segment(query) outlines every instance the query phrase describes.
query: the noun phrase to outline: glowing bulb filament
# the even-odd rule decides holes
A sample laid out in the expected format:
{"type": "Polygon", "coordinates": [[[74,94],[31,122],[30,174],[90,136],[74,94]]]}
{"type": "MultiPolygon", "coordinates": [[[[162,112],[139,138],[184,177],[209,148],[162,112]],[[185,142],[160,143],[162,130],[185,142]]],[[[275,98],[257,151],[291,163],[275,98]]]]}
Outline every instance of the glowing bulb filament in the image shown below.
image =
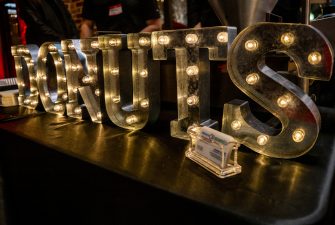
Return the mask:
{"type": "Polygon", "coordinates": [[[139,40],[139,45],[142,46],[149,46],[151,42],[150,43],[150,39],[145,37],[141,37],[139,40]]]}
{"type": "Polygon", "coordinates": [[[265,135],[259,135],[257,138],[257,143],[262,146],[267,144],[268,140],[269,140],[269,136],[265,135]]]}
{"type": "Polygon", "coordinates": [[[190,76],[198,75],[199,71],[199,68],[196,66],[190,66],[186,68],[186,73],[189,77],[190,76]]]}
{"type": "Polygon", "coordinates": [[[134,115],[130,115],[132,116],[128,116],[126,119],[126,123],[130,125],[135,123],[138,122],[138,118],[134,115]]]}
{"type": "Polygon", "coordinates": [[[246,82],[250,85],[252,85],[256,84],[259,80],[259,75],[256,73],[253,73],[249,74],[246,78],[246,82]]]}
{"type": "Polygon", "coordinates": [[[228,33],[226,32],[220,32],[217,36],[217,40],[222,43],[227,43],[228,41],[228,33]]]}
{"type": "Polygon", "coordinates": [[[149,101],[147,99],[143,99],[140,103],[140,106],[143,108],[148,108],[149,106],[149,101]]]}
{"type": "Polygon", "coordinates": [[[238,120],[234,120],[233,122],[232,120],[231,127],[233,130],[239,130],[240,129],[242,125],[240,121],[238,120]]]}
{"type": "Polygon", "coordinates": [[[198,96],[194,95],[193,95],[187,98],[187,104],[190,106],[194,106],[198,104],[199,103],[199,99],[198,96]]]}
{"type": "Polygon", "coordinates": [[[282,108],[284,108],[288,106],[291,101],[291,100],[290,96],[286,95],[282,95],[284,96],[279,97],[277,101],[278,106],[282,108]]]}
{"type": "Polygon", "coordinates": [[[198,36],[195,34],[187,34],[185,38],[186,43],[191,44],[196,44],[198,41],[198,36]]]}
{"type": "Polygon", "coordinates": [[[170,40],[168,36],[164,35],[160,36],[158,39],[158,43],[161,45],[165,45],[169,44],[170,40]]]}
{"type": "Polygon", "coordinates": [[[322,59],[322,57],[320,53],[318,52],[313,52],[309,54],[308,57],[308,62],[312,65],[316,65],[320,63],[322,59]]]}
{"type": "Polygon", "coordinates": [[[284,33],[281,37],[281,41],[284,45],[289,46],[293,44],[295,40],[295,38],[293,34],[291,33],[284,33]]]}
{"type": "Polygon", "coordinates": [[[297,129],[293,132],[292,136],[292,140],[293,138],[294,142],[297,142],[298,143],[304,140],[305,134],[304,130],[302,129],[297,129]]]}
{"type": "Polygon", "coordinates": [[[258,41],[256,40],[249,40],[245,42],[245,49],[249,51],[254,51],[258,49],[258,41]]]}

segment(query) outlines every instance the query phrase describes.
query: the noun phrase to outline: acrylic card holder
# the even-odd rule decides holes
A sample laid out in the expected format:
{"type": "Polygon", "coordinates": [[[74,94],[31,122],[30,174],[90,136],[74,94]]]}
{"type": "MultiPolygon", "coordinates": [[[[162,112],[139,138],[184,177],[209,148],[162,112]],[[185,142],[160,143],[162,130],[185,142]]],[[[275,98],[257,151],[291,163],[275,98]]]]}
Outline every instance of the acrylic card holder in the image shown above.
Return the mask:
{"type": "Polygon", "coordinates": [[[191,143],[189,149],[185,152],[186,156],[203,167],[211,172],[217,176],[221,178],[232,176],[236,174],[241,173],[241,166],[237,162],[237,152],[239,144],[234,138],[228,135],[215,130],[208,127],[193,126],[189,127],[187,132],[191,138],[191,143]]]}

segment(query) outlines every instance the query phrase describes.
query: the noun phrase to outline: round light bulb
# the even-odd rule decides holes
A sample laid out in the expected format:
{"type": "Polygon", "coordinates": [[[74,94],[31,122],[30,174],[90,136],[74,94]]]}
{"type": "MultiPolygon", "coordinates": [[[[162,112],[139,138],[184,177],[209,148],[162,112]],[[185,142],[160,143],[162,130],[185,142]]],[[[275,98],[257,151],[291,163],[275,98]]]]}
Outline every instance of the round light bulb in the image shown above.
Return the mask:
{"type": "Polygon", "coordinates": [[[257,83],[259,80],[259,75],[256,73],[252,73],[248,75],[247,74],[246,81],[249,85],[253,85],[257,83]]]}
{"type": "Polygon", "coordinates": [[[82,110],[80,106],[76,107],[75,106],[74,113],[78,115],[82,113],[82,110]]]}
{"type": "Polygon", "coordinates": [[[198,96],[194,95],[193,95],[187,98],[187,104],[190,106],[194,106],[198,104],[199,103],[199,99],[198,96]]]}
{"type": "Polygon", "coordinates": [[[148,75],[148,71],[146,69],[142,69],[144,70],[141,70],[139,74],[140,74],[141,77],[146,78],[148,75]]]}
{"type": "Polygon", "coordinates": [[[35,106],[39,103],[38,102],[37,100],[33,100],[33,102],[32,100],[30,104],[34,106],[35,106]]]}
{"type": "Polygon", "coordinates": [[[316,65],[320,63],[322,59],[322,57],[320,53],[318,52],[313,52],[309,54],[308,57],[308,62],[312,65],[316,65]]]}
{"type": "Polygon", "coordinates": [[[109,40],[109,45],[113,47],[118,46],[119,46],[121,42],[120,39],[112,38],[114,39],[109,40]]]}
{"type": "Polygon", "coordinates": [[[241,128],[242,124],[239,120],[234,120],[233,122],[232,120],[231,127],[233,130],[239,130],[241,128]]]}
{"type": "Polygon", "coordinates": [[[91,43],[91,47],[95,49],[98,48],[99,48],[99,43],[96,41],[92,41],[91,43]]]}
{"type": "Polygon", "coordinates": [[[198,36],[195,34],[187,34],[185,38],[186,43],[191,44],[196,44],[198,41],[198,36]]]}
{"type": "Polygon", "coordinates": [[[64,105],[58,104],[54,106],[54,110],[58,112],[63,110],[63,106],[64,105]]]}
{"type": "Polygon", "coordinates": [[[138,118],[134,115],[130,115],[132,116],[128,116],[126,119],[126,123],[130,125],[135,123],[138,122],[138,118]]]}
{"type": "Polygon", "coordinates": [[[245,49],[249,51],[254,51],[258,49],[258,41],[256,40],[249,40],[245,42],[245,49]]]}
{"type": "Polygon", "coordinates": [[[293,34],[289,32],[290,33],[284,33],[281,37],[281,41],[284,45],[289,46],[293,44],[295,40],[295,38],[293,34]]]}
{"type": "Polygon", "coordinates": [[[24,100],[24,104],[30,104],[31,100],[27,98],[24,100]]]}
{"type": "Polygon", "coordinates": [[[292,137],[292,139],[295,140],[293,141],[298,143],[302,141],[303,141],[304,137],[305,137],[305,133],[303,129],[297,129],[293,132],[292,137]]]}
{"type": "Polygon", "coordinates": [[[148,108],[149,104],[149,101],[147,99],[143,99],[142,101],[141,99],[140,106],[143,108],[148,108]]]}
{"type": "Polygon", "coordinates": [[[269,136],[265,135],[259,135],[257,138],[257,143],[262,146],[267,144],[268,140],[269,140],[269,136]]]}
{"type": "Polygon", "coordinates": [[[198,66],[190,66],[186,68],[186,74],[189,76],[193,76],[198,74],[199,73],[199,69],[198,66]]]}
{"type": "Polygon", "coordinates": [[[146,37],[141,37],[139,40],[139,45],[142,46],[149,46],[150,44],[150,39],[146,37]]]}
{"type": "Polygon", "coordinates": [[[70,50],[74,50],[75,48],[75,47],[73,43],[69,43],[71,44],[68,44],[68,49],[70,50]]]}
{"type": "Polygon", "coordinates": [[[160,36],[158,39],[158,43],[161,45],[165,45],[169,44],[170,40],[168,36],[164,35],[160,36]]]}
{"type": "Polygon", "coordinates": [[[97,119],[100,120],[102,119],[103,114],[101,112],[97,112],[97,119]]]}
{"type": "Polygon", "coordinates": [[[95,95],[98,96],[100,96],[100,90],[98,89],[95,90],[95,95]]]}
{"type": "Polygon", "coordinates": [[[45,57],[41,59],[42,61],[42,62],[46,63],[47,61],[47,57],[45,57]]]}
{"type": "Polygon", "coordinates": [[[228,33],[226,32],[220,32],[217,36],[217,40],[222,43],[227,43],[228,41],[228,33]]]}
{"type": "Polygon", "coordinates": [[[65,102],[68,98],[68,95],[69,94],[65,93],[62,95],[62,98],[65,102]]]}
{"type": "Polygon", "coordinates": [[[277,102],[278,106],[282,108],[286,108],[289,104],[291,100],[290,96],[286,95],[284,95],[280,97],[277,99],[277,102]]]}
{"type": "Polygon", "coordinates": [[[83,83],[87,84],[92,82],[92,77],[88,75],[87,75],[83,77],[82,80],[83,83]]]}

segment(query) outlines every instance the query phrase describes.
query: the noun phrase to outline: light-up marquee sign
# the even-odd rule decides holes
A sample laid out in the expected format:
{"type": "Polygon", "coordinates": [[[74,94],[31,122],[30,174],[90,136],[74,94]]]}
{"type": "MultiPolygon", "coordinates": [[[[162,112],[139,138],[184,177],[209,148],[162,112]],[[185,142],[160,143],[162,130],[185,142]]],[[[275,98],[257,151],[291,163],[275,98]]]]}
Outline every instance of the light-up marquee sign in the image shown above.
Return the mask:
{"type": "Polygon", "coordinates": [[[236,29],[231,27],[217,27],[171,31],[122,35],[118,34],[103,35],[98,37],[80,40],[62,40],[62,52],[56,43],[45,43],[40,47],[37,62],[37,74],[35,59],[30,55],[29,46],[13,46],[12,51],[15,61],[19,87],[19,104],[33,109],[41,102],[48,112],[80,118],[85,118],[88,114],[93,122],[101,122],[109,118],[114,124],[125,129],[136,130],[143,128],[147,123],[156,120],[159,112],[159,60],[166,60],[169,53],[176,59],[178,119],[171,122],[171,135],[180,138],[187,138],[186,129],[192,125],[201,125],[214,126],[218,124],[209,118],[209,60],[226,60],[229,47],[228,62],[229,75],[236,86],[279,119],[282,124],[281,132],[277,132],[272,128],[254,118],[244,101],[232,102],[225,105],[223,119],[223,131],[233,136],[251,149],[263,154],[274,157],[292,158],[304,154],[314,145],[320,129],[320,115],[314,102],[298,87],[266,66],[263,59],[265,54],[271,51],[284,52],[294,60],[298,69],[298,75],[303,78],[326,80],[331,77],[333,62],[333,50],[324,36],[318,31],[307,25],[262,23],[247,28],[236,37],[236,29]],[[53,62],[56,73],[56,88],[51,86],[53,80],[49,76],[48,62],[53,62]],[[132,102],[129,102],[129,88],[132,95],[132,102]]]}
{"type": "Polygon", "coordinates": [[[281,131],[277,135],[275,129],[256,119],[250,111],[247,102],[234,102],[225,104],[222,130],[238,139],[243,144],[260,153],[274,157],[289,158],[296,157],[303,154],[313,146],[317,138],[320,127],[320,114],[314,102],[298,87],[278,74],[266,65],[264,61],[265,54],[271,51],[284,52],[293,59],[297,66],[298,76],[311,79],[330,80],[333,63],[333,53],[329,43],[317,30],[310,26],[295,24],[275,24],[261,23],[244,29],[234,41],[230,50],[227,64],[230,77],[237,87],[279,119],[282,125],[281,131]]]}

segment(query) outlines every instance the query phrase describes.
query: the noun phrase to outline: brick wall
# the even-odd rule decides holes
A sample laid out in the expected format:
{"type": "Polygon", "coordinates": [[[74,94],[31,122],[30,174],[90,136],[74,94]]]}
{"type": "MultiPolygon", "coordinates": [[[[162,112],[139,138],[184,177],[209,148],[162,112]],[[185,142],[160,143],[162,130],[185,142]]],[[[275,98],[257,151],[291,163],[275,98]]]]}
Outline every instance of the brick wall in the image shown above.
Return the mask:
{"type": "Polygon", "coordinates": [[[67,6],[78,28],[80,28],[80,24],[82,20],[81,13],[82,13],[82,9],[83,1],[85,0],[64,0],[65,5],[67,6]]]}

